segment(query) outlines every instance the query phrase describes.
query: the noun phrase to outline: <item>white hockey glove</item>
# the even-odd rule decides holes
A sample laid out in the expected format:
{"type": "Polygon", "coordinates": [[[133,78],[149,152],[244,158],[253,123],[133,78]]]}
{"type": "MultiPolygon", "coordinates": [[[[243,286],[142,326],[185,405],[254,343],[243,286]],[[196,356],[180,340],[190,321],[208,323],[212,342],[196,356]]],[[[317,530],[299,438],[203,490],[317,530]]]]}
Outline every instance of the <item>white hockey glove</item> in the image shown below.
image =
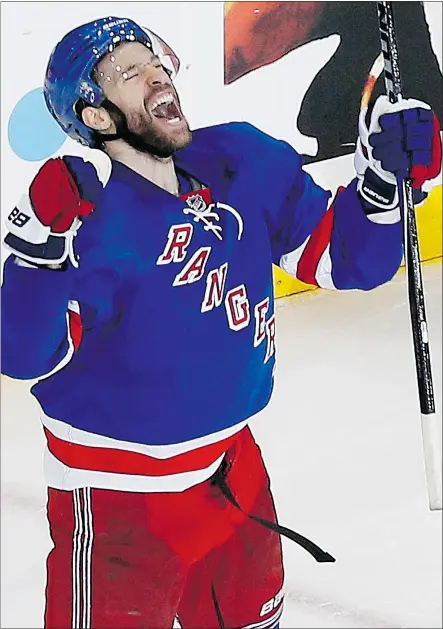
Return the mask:
{"type": "Polygon", "coordinates": [[[369,219],[377,223],[390,224],[398,222],[400,218],[397,178],[411,177],[413,181],[415,202],[421,202],[427,195],[420,190],[423,182],[437,176],[441,167],[441,144],[439,124],[429,105],[414,99],[406,99],[392,105],[385,94],[376,100],[371,111],[366,108],[361,110],[359,118],[359,136],[355,155],[354,164],[358,179],[357,188],[362,200],[363,207],[369,219]]]}

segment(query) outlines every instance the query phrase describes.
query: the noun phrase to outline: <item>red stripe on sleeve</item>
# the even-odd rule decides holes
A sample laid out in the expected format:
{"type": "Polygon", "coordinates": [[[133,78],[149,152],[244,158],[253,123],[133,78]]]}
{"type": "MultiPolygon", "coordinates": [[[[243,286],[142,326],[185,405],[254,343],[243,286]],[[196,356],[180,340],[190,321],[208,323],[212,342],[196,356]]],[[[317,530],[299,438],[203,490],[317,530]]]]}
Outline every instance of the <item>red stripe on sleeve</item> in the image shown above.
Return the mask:
{"type": "Polygon", "coordinates": [[[338,196],[345,187],[340,187],[332,204],[323,217],[320,222],[312,233],[299,261],[297,271],[297,278],[306,283],[318,286],[315,276],[319,262],[324,252],[329,244],[333,225],[335,202],[338,196]]]}
{"type": "Polygon", "coordinates": [[[69,320],[69,329],[75,352],[80,345],[83,333],[83,328],[81,318],[79,314],[73,311],[69,310],[68,312],[69,320]]]}

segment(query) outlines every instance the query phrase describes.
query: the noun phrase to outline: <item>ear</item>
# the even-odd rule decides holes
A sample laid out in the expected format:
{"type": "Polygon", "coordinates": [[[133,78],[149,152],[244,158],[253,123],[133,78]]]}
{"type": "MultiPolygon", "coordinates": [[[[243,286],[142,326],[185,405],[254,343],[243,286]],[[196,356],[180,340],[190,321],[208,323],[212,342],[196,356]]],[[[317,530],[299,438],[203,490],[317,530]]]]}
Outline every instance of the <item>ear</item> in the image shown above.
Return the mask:
{"type": "Polygon", "coordinates": [[[81,114],[84,124],[94,130],[100,132],[106,132],[115,133],[115,126],[110,115],[106,109],[102,107],[96,107],[88,106],[83,109],[81,114]]]}

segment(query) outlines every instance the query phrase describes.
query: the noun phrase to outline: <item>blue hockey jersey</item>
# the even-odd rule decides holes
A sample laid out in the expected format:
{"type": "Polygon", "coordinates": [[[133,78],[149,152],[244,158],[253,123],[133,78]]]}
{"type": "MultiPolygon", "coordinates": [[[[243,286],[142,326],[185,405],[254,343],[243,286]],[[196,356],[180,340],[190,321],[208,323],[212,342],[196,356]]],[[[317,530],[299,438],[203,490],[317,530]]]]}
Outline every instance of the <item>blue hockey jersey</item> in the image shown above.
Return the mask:
{"type": "MultiPolygon", "coordinates": [[[[362,210],[354,181],[333,200],[302,168],[302,158],[286,143],[275,140],[246,123],[232,123],[194,131],[192,143],[174,156],[182,187],[180,199],[168,193],[121,163],[113,161],[110,180],[98,196],[94,195],[95,211],[85,219],[74,242],[80,265],[61,272],[17,266],[12,258],[7,259],[2,294],[2,371],[14,378],[39,379],[32,389],[42,408],[54,485],[65,489],[87,485],[148,491],[180,490],[210,476],[237,432],[269,403],[273,385],[275,345],[272,262],[304,281],[329,288],[368,290],[390,280],[399,268],[402,256],[401,225],[380,225],[370,222],[362,210]],[[74,352],[68,314],[73,309],[81,318],[82,334],[74,352]],[[204,190],[195,189],[194,179],[202,183],[204,190]]],[[[98,187],[95,169],[78,158],[66,158],[85,199],[98,187]]]]}

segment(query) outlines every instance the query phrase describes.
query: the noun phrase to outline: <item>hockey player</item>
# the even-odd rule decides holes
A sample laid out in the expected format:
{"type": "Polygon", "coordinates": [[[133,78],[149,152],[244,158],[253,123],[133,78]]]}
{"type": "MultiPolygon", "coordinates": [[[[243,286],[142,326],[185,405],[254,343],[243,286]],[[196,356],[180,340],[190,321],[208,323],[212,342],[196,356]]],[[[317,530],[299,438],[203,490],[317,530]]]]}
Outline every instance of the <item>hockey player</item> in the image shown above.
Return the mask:
{"type": "MultiPolygon", "coordinates": [[[[54,546],[48,558],[45,628],[171,628],[175,617],[187,629],[277,627],[283,608],[283,574],[280,539],[267,474],[248,424],[268,404],[273,386],[275,346],[272,263],[308,283],[332,289],[371,289],[393,278],[402,259],[402,233],[395,176],[411,174],[418,194],[424,181],[438,175],[441,149],[438,125],[428,105],[409,99],[393,107],[383,97],[361,115],[355,179],[333,199],[302,168],[302,158],[286,143],[275,140],[246,123],[224,124],[191,132],[172,81],[179,65],[173,52],[158,36],[127,19],[109,17],[75,28],[53,49],[43,89],[49,111],[69,136],[91,147],[91,162],[72,156],[47,160],[10,216],[5,243],[13,253],[6,262],[2,299],[2,371],[14,378],[39,380],[31,389],[41,405],[47,442],[48,518],[54,546]]],[[[294,537],[321,561],[333,558],[294,533],[294,537]]]]}

